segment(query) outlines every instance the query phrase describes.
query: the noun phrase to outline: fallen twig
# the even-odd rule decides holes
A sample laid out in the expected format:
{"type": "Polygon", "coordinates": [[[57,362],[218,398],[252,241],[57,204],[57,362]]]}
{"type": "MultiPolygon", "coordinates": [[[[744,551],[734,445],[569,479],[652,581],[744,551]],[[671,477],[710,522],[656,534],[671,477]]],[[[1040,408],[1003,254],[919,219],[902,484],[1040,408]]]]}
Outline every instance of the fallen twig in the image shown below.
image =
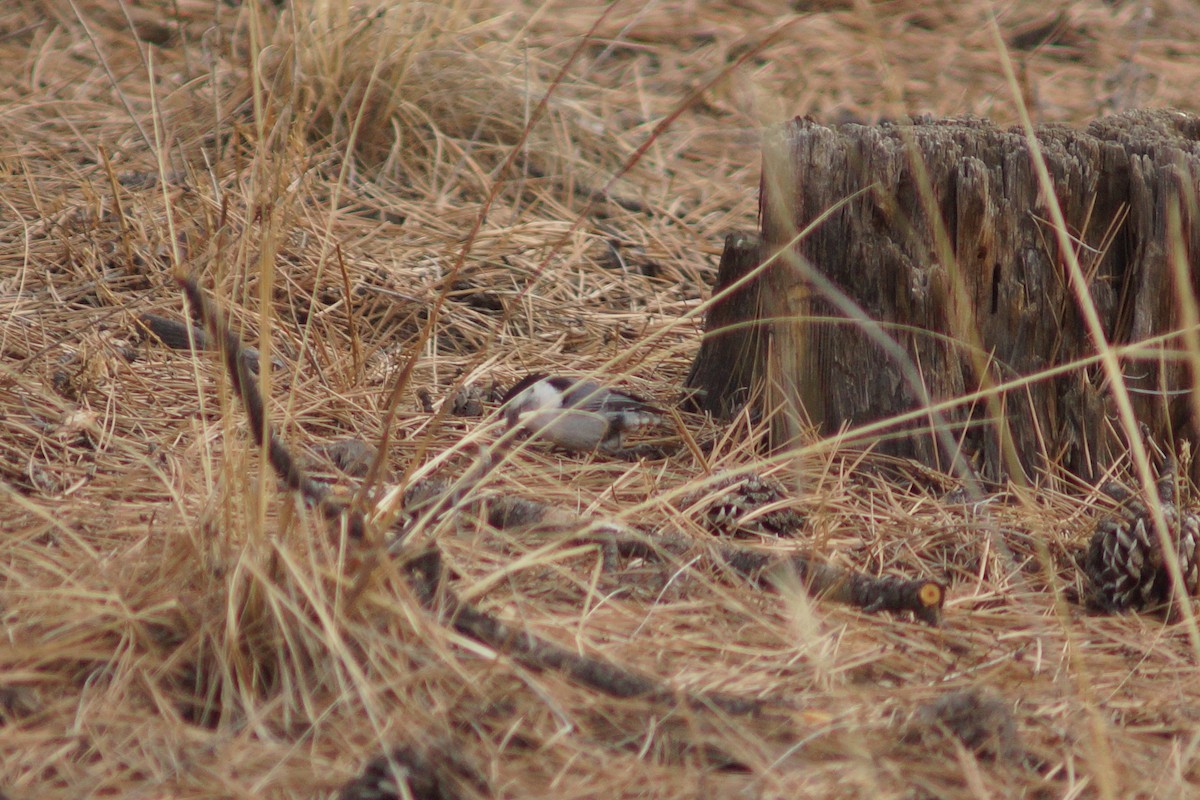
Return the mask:
{"type": "Polygon", "coordinates": [[[644,536],[627,533],[601,533],[589,532],[576,539],[606,547],[622,556],[655,559],[693,560],[696,556],[728,567],[756,584],[771,583],[794,576],[810,595],[859,607],[868,612],[911,612],[915,618],[932,625],[940,624],[945,595],[945,586],[937,581],[871,575],[823,563],[806,554],[778,555],[729,546],[715,546],[676,536],[644,536]]]}
{"type": "Polygon", "coordinates": [[[355,539],[361,539],[365,532],[365,520],[363,514],[334,499],[325,484],[312,480],[301,468],[297,460],[275,433],[266,417],[263,399],[248,365],[240,339],[228,326],[221,311],[203,294],[193,279],[179,276],[178,280],[194,312],[216,342],[228,373],[238,395],[246,409],[255,443],[261,447],[266,440],[269,463],[285,485],[315,505],[328,520],[335,521],[345,516],[348,535],[355,539]]]}
{"type": "Polygon", "coordinates": [[[658,680],[621,666],[577,654],[514,625],[510,625],[462,600],[445,583],[440,551],[432,547],[403,563],[403,569],[423,606],[441,612],[455,630],[492,647],[527,666],[561,672],[579,684],[599,690],[614,697],[643,699],[674,704],[681,699],[693,706],[711,706],[731,714],[748,714],[760,707],[759,701],[730,695],[711,693],[691,695],[669,689],[658,680]]]}
{"type": "MultiPolygon", "coordinates": [[[[219,349],[212,338],[202,329],[184,322],[149,313],[139,315],[137,320],[139,327],[170,349],[190,351],[194,349],[203,351],[219,349]]],[[[256,348],[242,344],[242,357],[251,372],[256,374],[259,369],[260,353],[256,348]]],[[[280,369],[284,363],[277,359],[272,359],[272,369],[280,369]]]]}
{"type": "MultiPolygon", "coordinates": [[[[462,510],[482,515],[492,527],[502,530],[538,526],[578,533],[571,541],[595,544],[601,548],[606,570],[615,569],[615,559],[620,556],[658,560],[693,561],[695,557],[730,568],[756,585],[773,585],[790,578],[798,580],[807,593],[818,598],[855,606],[867,612],[911,612],[916,619],[931,625],[940,624],[945,597],[945,586],[937,581],[872,575],[824,563],[807,554],[778,555],[730,545],[716,545],[680,536],[658,534],[647,536],[619,523],[588,518],[568,510],[532,499],[509,495],[484,495],[462,506],[462,510]]],[[[421,493],[413,489],[405,504],[420,507],[421,493]]],[[[424,493],[441,498],[446,490],[431,483],[424,493]]]]}

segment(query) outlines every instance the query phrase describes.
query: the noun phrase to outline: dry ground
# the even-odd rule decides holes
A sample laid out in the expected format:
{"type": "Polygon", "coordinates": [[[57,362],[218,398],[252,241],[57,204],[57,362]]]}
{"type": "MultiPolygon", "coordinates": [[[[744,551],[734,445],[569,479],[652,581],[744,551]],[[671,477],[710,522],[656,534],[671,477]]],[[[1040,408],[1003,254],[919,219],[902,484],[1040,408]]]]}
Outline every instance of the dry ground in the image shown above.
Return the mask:
{"type": "MultiPolygon", "coordinates": [[[[428,414],[415,391],[428,388],[436,407],[462,383],[489,391],[532,369],[598,371],[670,406],[686,372],[724,233],[755,226],[759,129],[794,114],[869,121],[912,112],[1018,119],[999,67],[988,11],[1011,47],[1034,122],[1082,123],[1115,109],[1168,106],[1194,111],[1200,76],[1200,7],[1181,1],[1048,4],[1028,2],[537,2],[413,3],[25,0],[0,9],[0,419],[0,789],[7,797],[330,797],[384,748],[423,744],[468,775],[467,797],[1190,797],[1200,790],[1200,643],[1158,617],[1090,617],[1068,600],[1078,581],[1070,559],[1107,505],[1093,494],[998,497],[980,505],[941,502],[952,482],[815,441],[797,459],[758,465],[798,491],[793,505],[808,518],[799,546],[868,572],[946,578],[952,586],[942,628],[753,590],[724,575],[682,567],[665,585],[603,572],[595,550],[452,518],[417,535],[436,539],[454,570],[454,586],[485,609],[570,647],[651,674],[680,692],[721,691],[766,701],[754,716],[610,697],[518,664],[454,632],[418,604],[398,575],[276,489],[216,363],[135,342],[138,313],[182,314],[173,269],[198,275],[253,341],[283,364],[268,376],[271,416],[297,448],[353,435],[377,442],[398,381],[386,482],[460,471],[476,451],[462,439],[487,427],[484,418],[428,414]],[[1022,754],[975,752],[934,734],[920,706],[967,687],[986,691],[1015,717],[1022,754]]],[[[685,415],[674,435],[713,446],[635,464],[527,449],[492,475],[492,488],[644,527],[707,535],[668,502],[716,470],[752,465],[756,430],[685,415]]]]}

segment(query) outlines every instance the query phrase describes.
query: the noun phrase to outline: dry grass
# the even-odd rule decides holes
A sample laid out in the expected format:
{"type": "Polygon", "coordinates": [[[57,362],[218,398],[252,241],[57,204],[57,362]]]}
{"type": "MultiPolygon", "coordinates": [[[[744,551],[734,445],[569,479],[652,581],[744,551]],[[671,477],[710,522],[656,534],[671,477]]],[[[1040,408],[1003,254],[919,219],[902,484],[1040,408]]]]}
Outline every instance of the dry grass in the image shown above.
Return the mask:
{"type": "MultiPolygon", "coordinates": [[[[491,487],[651,529],[700,529],[671,503],[716,470],[759,468],[798,488],[807,547],[866,571],[950,579],[946,624],[938,630],[784,595],[754,593],[725,576],[685,568],[668,580],[602,572],[596,551],[462,521],[431,527],[464,596],[559,643],[635,668],[683,691],[715,690],[766,699],[768,710],[748,718],[609,698],[496,655],[424,612],[394,568],[347,543],[275,487],[216,362],[134,343],[138,313],[182,314],[172,269],[197,274],[278,369],[266,373],[272,417],[289,442],[305,446],[353,435],[377,442],[392,411],[386,479],[461,472],[487,434],[484,421],[423,412],[416,388],[446,399],[458,385],[504,386],[528,369],[604,373],[670,406],[697,345],[698,321],[724,232],[754,227],[760,126],[793,114],[872,120],[913,111],[1019,121],[989,34],[986,3],[792,3],[700,3],[463,1],[449,4],[295,2],[281,6],[192,1],[12,3],[0,12],[0,111],[0,503],[3,507],[0,788],[8,797],[328,797],[383,749],[416,742],[456,752],[484,795],[511,797],[1188,797],[1198,786],[1196,650],[1180,627],[1149,617],[1091,618],[1068,600],[1078,581],[1071,559],[1105,503],[1093,494],[1007,493],[970,506],[940,500],[953,481],[817,440],[795,460],[759,464],[749,426],[685,417],[678,433],[715,446],[637,465],[526,449],[490,477],[491,487]],[[1015,763],[904,733],[921,704],[967,686],[986,688],[1012,709],[1028,757],[1015,763]]],[[[1033,121],[1081,123],[1114,108],[1193,104],[1200,77],[1200,13],[1181,2],[1107,4],[1096,0],[1070,5],[1051,44],[1012,53],[1033,121]]],[[[1006,39],[1054,18],[1041,3],[1017,2],[996,10],[1006,39]]]]}

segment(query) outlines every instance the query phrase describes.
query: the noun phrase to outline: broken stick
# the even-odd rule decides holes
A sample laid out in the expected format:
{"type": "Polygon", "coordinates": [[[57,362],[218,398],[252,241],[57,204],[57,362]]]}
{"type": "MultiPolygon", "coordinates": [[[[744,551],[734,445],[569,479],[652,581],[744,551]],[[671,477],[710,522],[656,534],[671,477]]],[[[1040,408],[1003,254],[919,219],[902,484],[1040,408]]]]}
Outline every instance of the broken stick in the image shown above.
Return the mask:
{"type": "Polygon", "coordinates": [[[643,537],[626,533],[586,533],[576,540],[598,544],[622,556],[660,560],[665,557],[682,560],[698,555],[725,566],[757,584],[778,582],[781,578],[796,577],[809,595],[859,607],[867,612],[911,612],[916,619],[931,625],[939,625],[945,598],[945,585],[933,580],[875,576],[823,563],[806,554],[782,556],[729,546],[714,547],[676,536],[643,537]]]}

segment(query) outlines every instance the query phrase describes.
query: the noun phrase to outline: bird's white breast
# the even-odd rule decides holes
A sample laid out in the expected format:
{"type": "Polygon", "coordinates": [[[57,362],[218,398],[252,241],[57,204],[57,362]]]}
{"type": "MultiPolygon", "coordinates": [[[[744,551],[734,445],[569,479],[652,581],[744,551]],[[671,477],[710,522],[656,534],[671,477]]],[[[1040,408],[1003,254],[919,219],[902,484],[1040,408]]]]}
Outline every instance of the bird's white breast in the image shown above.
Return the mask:
{"type": "Polygon", "coordinates": [[[526,389],[522,397],[518,399],[517,404],[521,411],[547,410],[561,408],[563,404],[563,394],[550,384],[549,380],[541,380],[526,389]]]}

